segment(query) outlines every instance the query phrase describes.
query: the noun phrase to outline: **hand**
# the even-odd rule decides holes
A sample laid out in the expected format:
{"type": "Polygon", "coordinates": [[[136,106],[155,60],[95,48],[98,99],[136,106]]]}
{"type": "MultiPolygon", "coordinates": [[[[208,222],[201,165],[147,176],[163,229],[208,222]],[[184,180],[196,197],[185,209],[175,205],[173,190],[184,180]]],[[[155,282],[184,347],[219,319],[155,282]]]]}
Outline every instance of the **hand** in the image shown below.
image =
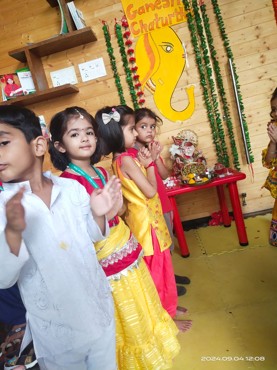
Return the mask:
{"type": "Polygon", "coordinates": [[[148,148],[151,154],[152,160],[155,161],[158,159],[163,149],[163,146],[158,141],[154,141],[150,143],[149,142],[148,148]]]}
{"type": "Polygon", "coordinates": [[[6,215],[7,221],[6,230],[15,234],[21,234],[24,230],[26,227],[25,216],[25,212],[24,208],[22,204],[22,200],[25,189],[23,188],[22,188],[7,202],[6,207],[6,215]]]}
{"type": "Polygon", "coordinates": [[[122,202],[121,182],[116,176],[112,176],[106,184],[103,189],[97,189],[92,192],[91,198],[90,202],[92,211],[94,215],[100,217],[105,215],[112,210],[114,206],[118,201],[122,202]]]}
{"type": "Polygon", "coordinates": [[[272,142],[276,144],[277,142],[277,126],[274,124],[276,123],[270,122],[267,127],[267,132],[269,137],[272,142]]]}
{"type": "Polygon", "coordinates": [[[153,161],[150,150],[149,149],[145,147],[141,147],[139,151],[138,152],[137,157],[140,163],[145,167],[146,167],[153,161]]]}

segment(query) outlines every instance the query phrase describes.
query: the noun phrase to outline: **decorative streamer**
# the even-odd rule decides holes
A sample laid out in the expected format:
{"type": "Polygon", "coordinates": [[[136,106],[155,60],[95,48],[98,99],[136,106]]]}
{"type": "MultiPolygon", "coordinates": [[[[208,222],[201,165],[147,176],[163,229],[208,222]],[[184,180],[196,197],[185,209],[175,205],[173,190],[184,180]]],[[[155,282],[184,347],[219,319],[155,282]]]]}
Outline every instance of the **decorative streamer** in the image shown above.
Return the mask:
{"type": "Polygon", "coordinates": [[[123,89],[121,83],[120,77],[118,73],[116,62],[116,58],[115,58],[113,49],[111,43],[111,39],[107,23],[104,21],[102,21],[103,26],[102,29],[104,34],[106,45],[107,50],[110,60],[111,67],[113,71],[114,78],[120,100],[120,104],[122,105],[126,105],[126,102],[124,96],[123,89]]]}
{"type": "MultiPolygon", "coordinates": [[[[128,59],[123,38],[122,30],[121,25],[116,22],[115,27],[115,31],[120,52],[124,69],[125,70],[127,85],[128,83],[130,95],[133,103],[134,109],[138,109],[140,107],[139,106],[137,98],[136,90],[134,86],[133,81],[132,73],[129,67],[128,63],[128,59]]],[[[129,58],[130,63],[135,62],[135,58],[131,55],[129,58]]],[[[138,80],[139,76],[137,76],[138,80]]]]}
{"type": "Polygon", "coordinates": [[[210,28],[210,22],[208,16],[206,12],[206,6],[203,2],[200,6],[201,11],[206,34],[211,57],[215,76],[218,90],[219,90],[219,94],[223,107],[224,119],[226,123],[228,131],[228,134],[231,146],[234,167],[238,170],[240,170],[240,165],[238,157],[238,153],[235,140],[232,121],[224,87],[223,80],[221,72],[219,63],[217,59],[217,54],[216,50],[214,46],[214,42],[212,34],[210,28]]]}
{"type": "Polygon", "coordinates": [[[276,22],[277,24],[277,0],[272,0],[272,4],[273,4],[274,11],[276,22]]]}
{"type": "Polygon", "coordinates": [[[212,109],[215,119],[215,124],[219,141],[221,145],[221,151],[222,163],[227,167],[229,167],[229,158],[226,144],[225,139],[225,135],[224,130],[222,124],[221,114],[219,110],[218,95],[216,92],[214,79],[212,67],[210,62],[210,58],[205,34],[203,29],[201,16],[200,16],[198,8],[197,0],[192,0],[192,4],[194,16],[195,21],[201,48],[202,52],[202,58],[204,62],[206,71],[206,79],[208,83],[210,98],[212,105],[212,109]]]}
{"type": "MultiPolygon", "coordinates": [[[[218,5],[217,0],[211,0],[213,6],[215,17],[216,15],[217,22],[223,42],[228,59],[231,60],[233,69],[234,81],[236,88],[237,93],[238,105],[240,112],[242,123],[242,129],[244,133],[245,140],[244,145],[246,156],[247,162],[250,166],[254,162],[254,158],[252,152],[250,140],[246,118],[244,112],[244,106],[242,100],[242,94],[241,96],[239,81],[234,62],[233,54],[231,50],[230,44],[225,28],[222,16],[221,17],[221,12],[218,5]]],[[[253,170],[251,166],[251,170],[253,174],[253,170]]]]}
{"type": "Polygon", "coordinates": [[[145,103],[144,94],[142,90],[141,89],[141,84],[139,80],[139,75],[137,75],[137,72],[138,68],[136,64],[136,60],[133,47],[133,42],[131,38],[130,39],[131,34],[129,30],[129,25],[126,16],[124,16],[121,21],[122,27],[124,28],[125,32],[123,33],[123,37],[126,41],[125,40],[125,45],[127,49],[127,55],[129,55],[130,56],[129,61],[131,63],[131,67],[130,70],[131,70],[137,97],[139,98],[138,102],[141,106],[145,103]]]}
{"type": "Polygon", "coordinates": [[[204,70],[200,48],[198,42],[197,35],[197,31],[194,22],[194,18],[192,15],[190,5],[188,0],[182,0],[187,14],[188,27],[190,31],[192,44],[194,49],[196,61],[198,69],[200,76],[200,83],[202,87],[203,91],[204,100],[206,107],[211,129],[213,141],[216,149],[217,157],[219,162],[223,163],[223,158],[219,139],[213,112],[212,105],[210,101],[210,95],[207,87],[206,78],[206,74],[204,70]]]}

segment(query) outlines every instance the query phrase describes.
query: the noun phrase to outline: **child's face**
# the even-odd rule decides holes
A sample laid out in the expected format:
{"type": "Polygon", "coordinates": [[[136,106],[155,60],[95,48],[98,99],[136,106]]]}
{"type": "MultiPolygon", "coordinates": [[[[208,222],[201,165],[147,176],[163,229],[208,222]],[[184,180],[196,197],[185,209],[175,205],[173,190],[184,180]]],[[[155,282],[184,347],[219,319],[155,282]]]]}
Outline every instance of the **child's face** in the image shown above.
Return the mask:
{"type": "Polygon", "coordinates": [[[136,139],[136,138],[138,134],[135,128],[135,120],[133,116],[131,115],[127,116],[126,117],[127,121],[128,121],[127,125],[123,126],[123,132],[124,136],[125,146],[126,149],[131,148],[135,145],[136,139]]]}
{"type": "Polygon", "coordinates": [[[140,143],[145,144],[147,144],[153,142],[155,138],[156,132],[156,121],[152,118],[147,116],[142,119],[136,123],[136,130],[138,134],[137,139],[140,143]]]}
{"type": "Polygon", "coordinates": [[[273,121],[277,122],[277,97],[275,98],[271,101],[271,110],[270,115],[273,120],[273,121]]]}
{"type": "Polygon", "coordinates": [[[11,125],[0,123],[0,182],[17,182],[28,181],[33,177],[34,173],[34,167],[36,163],[36,157],[34,149],[33,142],[27,143],[26,139],[24,135],[20,130],[13,127],[11,125]]]}
{"type": "Polygon", "coordinates": [[[71,160],[78,160],[87,159],[91,157],[94,153],[96,149],[97,139],[94,132],[92,125],[89,121],[84,118],[77,117],[68,122],[66,131],[63,137],[62,143],[60,143],[60,148],[59,148],[62,152],[66,152],[71,160]]]}

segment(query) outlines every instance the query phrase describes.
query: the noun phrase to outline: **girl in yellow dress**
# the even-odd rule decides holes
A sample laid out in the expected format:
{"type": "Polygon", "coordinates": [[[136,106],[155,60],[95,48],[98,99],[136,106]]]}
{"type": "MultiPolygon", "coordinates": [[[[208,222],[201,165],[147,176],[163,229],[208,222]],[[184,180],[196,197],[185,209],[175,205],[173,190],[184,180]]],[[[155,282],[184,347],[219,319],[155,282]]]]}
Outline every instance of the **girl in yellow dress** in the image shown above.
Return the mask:
{"type": "Polygon", "coordinates": [[[154,164],[149,150],[143,146],[136,155],[126,151],[134,146],[137,135],[135,128],[135,121],[134,112],[130,107],[121,105],[114,107],[108,107],[98,110],[95,117],[98,125],[98,133],[103,142],[101,151],[105,156],[113,152],[113,170],[115,174],[121,181],[123,194],[126,207],[126,213],[125,218],[126,222],[144,250],[145,261],[147,265],[155,284],[163,306],[173,319],[180,330],[185,331],[189,329],[191,325],[191,321],[187,320],[182,321],[176,320],[176,315],[183,314],[183,310],[177,309],[177,291],[170,251],[170,246],[172,242],[169,231],[164,218],[161,204],[157,190],[157,184],[154,164]]]}
{"type": "Polygon", "coordinates": [[[269,243],[274,246],[277,246],[277,87],[272,95],[270,102],[271,104],[271,110],[270,115],[272,119],[268,124],[267,128],[267,132],[270,140],[267,148],[263,150],[262,155],[262,160],[263,166],[270,170],[264,185],[262,186],[270,191],[271,195],[275,200],[275,201],[272,213],[272,218],[270,228],[269,243]]]}
{"type": "MultiPolygon", "coordinates": [[[[127,226],[117,214],[122,205],[120,200],[114,210],[108,214],[110,233],[109,237],[103,241],[95,243],[95,247],[98,259],[110,283],[115,304],[116,326],[116,344],[118,369],[123,370],[156,369],[168,369],[172,367],[172,359],[178,354],[180,347],[176,337],[178,329],[166,311],[162,307],[154,284],[144,261],[142,248],[127,226]]],[[[97,137],[97,126],[93,117],[85,110],[79,107],[70,107],[56,114],[52,119],[50,125],[50,134],[49,152],[54,166],[63,172],[61,176],[78,181],[84,186],[89,194],[95,191],[100,192],[108,180],[108,173],[103,167],[96,167],[92,165],[100,160],[99,144],[100,140],[97,137]]]]}

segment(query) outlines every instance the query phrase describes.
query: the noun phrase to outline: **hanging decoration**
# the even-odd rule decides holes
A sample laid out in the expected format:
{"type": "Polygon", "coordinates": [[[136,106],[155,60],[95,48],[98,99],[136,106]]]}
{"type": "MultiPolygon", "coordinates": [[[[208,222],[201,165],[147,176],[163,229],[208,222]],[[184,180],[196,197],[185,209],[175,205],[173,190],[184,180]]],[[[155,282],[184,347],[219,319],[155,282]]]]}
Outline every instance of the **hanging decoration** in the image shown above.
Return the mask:
{"type": "MultiPolygon", "coordinates": [[[[211,0],[213,7],[214,12],[223,42],[227,56],[232,66],[232,70],[234,78],[234,83],[236,87],[237,101],[239,114],[241,119],[241,126],[243,137],[245,138],[244,142],[244,146],[246,155],[247,162],[250,166],[254,161],[254,157],[252,153],[251,145],[250,140],[246,118],[244,112],[244,107],[240,90],[239,79],[237,74],[232,51],[230,45],[230,44],[225,28],[223,19],[218,5],[217,0],[211,0]]],[[[253,170],[251,166],[252,175],[253,174],[253,170]]]]}
{"type": "Polygon", "coordinates": [[[272,4],[273,4],[274,11],[276,22],[277,24],[277,0],[272,0],[272,4]]]}
{"type": "Polygon", "coordinates": [[[132,77],[134,82],[134,87],[135,87],[139,105],[142,106],[145,102],[144,94],[141,88],[142,86],[140,82],[139,77],[137,73],[138,68],[136,64],[136,60],[133,46],[133,42],[131,38],[131,33],[129,29],[129,25],[126,16],[124,16],[121,21],[122,26],[124,29],[123,37],[125,40],[125,45],[127,49],[127,54],[129,57],[129,63],[131,64],[131,68],[130,69],[132,73],[132,77]]]}
{"type": "Polygon", "coordinates": [[[226,167],[229,167],[229,157],[226,144],[224,130],[222,124],[221,114],[219,110],[218,93],[217,95],[213,74],[213,72],[210,59],[209,50],[207,45],[206,38],[202,24],[202,20],[199,11],[197,0],[192,0],[192,4],[194,19],[196,25],[198,36],[200,40],[200,44],[202,53],[202,58],[204,62],[205,68],[205,75],[208,86],[212,108],[212,111],[215,118],[215,127],[220,144],[221,148],[221,152],[222,162],[226,167]]]}
{"type": "Polygon", "coordinates": [[[203,64],[202,57],[198,41],[197,35],[197,31],[196,27],[190,6],[189,0],[182,0],[187,14],[188,27],[190,31],[191,37],[191,41],[194,49],[196,61],[198,69],[200,76],[200,83],[202,87],[204,100],[210,124],[212,134],[213,142],[215,146],[218,162],[224,163],[224,158],[222,154],[222,150],[219,136],[218,135],[218,131],[216,125],[215,119],[209,92],[207,85],[205,69],[203,64]]]}
{"type": "Polygon", "coordinates": [[[233,164],[236,169],[240,171],[240,165],[238,157],[238,153],[234,135],[233,126],[229,108],[227,100],[221,72],[219,63],[217,58],[217,54],[216,50],[214,46],[214,42],[212,34],[210,28],[210,23],[209,18],[206,12],[206,6],[203,2],[200,6],[201,11],[209,48],[213,66],[215,76],[220,99],[223,107],[224,119],[226,123],[228,131],[228,134],[230,142],[233,159],[233,164]]]}
{"type": "MultiPolygon", "coordinates": [[[[115,27],[115,31],[119,48],[124,69],[125,70],[126,80],[129,87],[129,90],[134,109],[138,109],[139,107],[138,101],[137,98],[136,89],[133,82],[133,78],[131,70],[129,66],[127,53],[126,52],[123,37],[121,25],[116,21],[115,27]]],[[[134,63],[135,62],[135,58],[131,55],[129,58],[130,63],[134,63]]],[[[134,80],[138,81],[139,80],[139,76],[138,75],[134,75],[134,80]]]]}
{"type": "Polygon", "coordinates": [[[102,21],[103,26],[102,28],[104,35],[106,44],[107,52],[109,56],[110,62],[114,77],[116,86],[120,100],[120,104],[122,105],[126,105],[126,101],[125,100],[122,86],[119,74],[118,73],[116,62],[116,59],[114,55],[114,51],[112,47],[111,41],[111,37],[107,23],[108,22],[102,21]]]}

